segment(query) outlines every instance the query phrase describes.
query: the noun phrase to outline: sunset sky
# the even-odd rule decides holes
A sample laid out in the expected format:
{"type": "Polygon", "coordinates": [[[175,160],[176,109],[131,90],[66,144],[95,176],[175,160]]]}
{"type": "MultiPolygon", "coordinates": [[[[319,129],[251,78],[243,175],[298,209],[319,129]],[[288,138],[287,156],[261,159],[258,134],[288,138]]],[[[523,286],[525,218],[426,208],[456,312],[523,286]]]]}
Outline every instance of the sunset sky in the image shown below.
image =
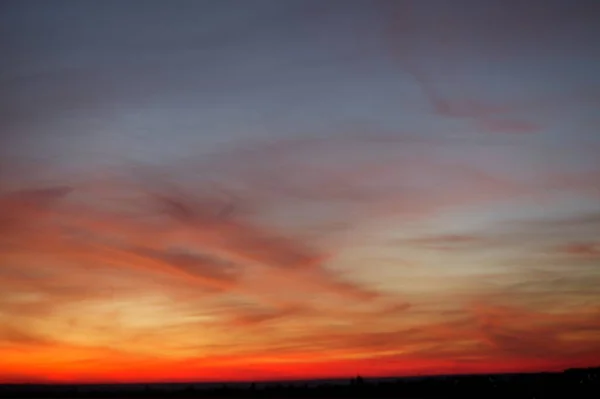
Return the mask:
{"type": "Polygon", "coordinates": [[[0,382],[91,382],[273,379],[507,371],[535,371],[600,365],[600,1],[588,0],[2,0],[0,8],[0,382]]]}

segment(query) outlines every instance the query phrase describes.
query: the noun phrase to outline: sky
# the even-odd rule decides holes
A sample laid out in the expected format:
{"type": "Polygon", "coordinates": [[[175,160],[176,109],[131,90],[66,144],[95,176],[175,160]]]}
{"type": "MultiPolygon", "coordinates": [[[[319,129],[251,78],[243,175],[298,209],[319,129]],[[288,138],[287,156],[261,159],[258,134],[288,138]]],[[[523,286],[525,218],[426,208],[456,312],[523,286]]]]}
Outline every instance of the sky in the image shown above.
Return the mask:
{"type": "Polygon", "coordinates": [[[592,0],[405,0],[3,0],[0,4],[0,285],[0,382],[99,382],[244,380],[550,370],[600,365],[600,46],[600,3],[592,0]]]}

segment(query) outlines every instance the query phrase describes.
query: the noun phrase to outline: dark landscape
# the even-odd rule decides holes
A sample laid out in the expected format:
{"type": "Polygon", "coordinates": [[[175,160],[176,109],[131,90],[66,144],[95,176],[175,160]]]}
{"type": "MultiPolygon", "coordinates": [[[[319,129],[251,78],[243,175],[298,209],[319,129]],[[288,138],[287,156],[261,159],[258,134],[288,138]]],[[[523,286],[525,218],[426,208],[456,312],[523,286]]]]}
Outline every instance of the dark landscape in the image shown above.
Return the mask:
{"type": "Polygon", "coordinates": [[[292,381],[249,383],[185,383],[86,385],[40,385],[36,384],[0,386],[0,396],[8,398],[143,398],[184,397],[212,398],[408,398],[597,398],[600,393],[600,367],[581,369],[570,369],[560,372],[517,374],[493,374],[392,378],[363,378],[359,376],[351,379],[292,381]]]}

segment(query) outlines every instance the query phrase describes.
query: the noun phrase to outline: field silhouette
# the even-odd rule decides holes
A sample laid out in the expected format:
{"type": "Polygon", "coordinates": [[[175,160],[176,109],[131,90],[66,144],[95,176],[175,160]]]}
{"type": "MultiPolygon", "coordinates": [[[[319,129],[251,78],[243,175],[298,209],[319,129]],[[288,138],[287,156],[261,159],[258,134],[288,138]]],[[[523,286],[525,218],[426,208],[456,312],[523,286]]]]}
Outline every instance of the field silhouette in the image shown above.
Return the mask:
{"type": "Polygon", "coordinates": [[[247,383],[205,383],[86,385],[8,385],[0,386],[0,397],[29,398],[49,397],[65,399],[70,398],[153,398],[182,397],[205,398],[393,398],[528,398],[597,398],[600,393],[600,367],[584,369],[569,369],[562,372],[519,374],[498,374],[389,378],[364,378],[358,376],[349,380],[323,380],[247,383]]]}

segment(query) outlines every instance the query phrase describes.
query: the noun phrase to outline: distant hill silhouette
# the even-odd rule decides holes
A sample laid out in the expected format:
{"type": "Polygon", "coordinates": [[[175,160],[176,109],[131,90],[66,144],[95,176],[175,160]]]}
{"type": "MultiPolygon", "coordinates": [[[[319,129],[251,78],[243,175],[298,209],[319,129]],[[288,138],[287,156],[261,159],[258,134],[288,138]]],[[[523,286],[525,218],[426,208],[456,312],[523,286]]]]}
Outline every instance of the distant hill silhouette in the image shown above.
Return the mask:
{"type": "Polygon", "coordinates": [[[127,384],[105,385],[0,385],[0,397],[13,398],[105,398],[109,397],[146,398],[180,397],[195,398],[271,398],[276,399],[299,398],[320,398],[324,399],[341,398],[409,398],[413,399],[426,398],[434,399],[449,398],[539,399],[550,398],[600,398],[600,367],[583,369],[569,369],[562,372],[550,373],[465,375],[410,378],[372,378],[368,379],[358,376],[349,380],[306,381],[262,383],[178,384],[127,384]]]}

